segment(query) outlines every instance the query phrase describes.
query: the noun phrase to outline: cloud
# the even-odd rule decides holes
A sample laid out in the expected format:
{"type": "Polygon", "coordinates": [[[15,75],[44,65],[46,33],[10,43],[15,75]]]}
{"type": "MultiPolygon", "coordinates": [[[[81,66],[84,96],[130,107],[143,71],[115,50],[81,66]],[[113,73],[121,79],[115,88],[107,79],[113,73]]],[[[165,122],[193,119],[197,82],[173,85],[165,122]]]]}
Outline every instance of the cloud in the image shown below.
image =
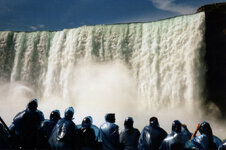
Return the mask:
{"type": "Polygon", "coordinates": [[[28,27],[32,30],[36,30],[43,29],[47,26],[40,24],[36,26],[30,26],[28,27]]]}
{"type": "Polygon", "coordinates": [[[196,10],[196,8],[195,7],[184,4],[179,4],[175,3],[175,0],[150,0],[156,8],[167,11],[174,12],[180,14],[190,14],[195,12],[196,10]]]}
{"type": "Polygon", "coordinates": [[[33,30],[37,30],[38,28],[34,26],[30,26],[29,28],[33,30]]]}
{"type": "Polygon", "coordinates": [[[45,28],[45,25],[40,24],[39,26],[38,24],[38,28],[45,28]]]}

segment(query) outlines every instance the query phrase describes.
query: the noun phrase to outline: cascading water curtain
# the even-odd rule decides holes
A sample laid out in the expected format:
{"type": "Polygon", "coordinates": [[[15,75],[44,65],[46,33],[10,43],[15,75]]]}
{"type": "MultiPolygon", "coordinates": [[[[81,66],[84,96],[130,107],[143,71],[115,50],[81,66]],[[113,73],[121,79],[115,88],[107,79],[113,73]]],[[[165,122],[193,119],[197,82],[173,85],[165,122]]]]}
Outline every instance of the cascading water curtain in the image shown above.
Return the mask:
{"type": "Polygon", "coordinates": [[[192,105],[194,101],[202,100],[202,92],[204,87],[205,69],[205,65],[203,59],[205,52],[204,34],[205,30],[205,17],[204,13],[199,13],[194,15],[182,16],[160,21],[148,23],[135,23],[125,24],[107,25],[87,26],[55,32],[46,32],[48,31],[24,33],[26,32],[0,32],[0,76],[2,80],[6,80],[11,82],[22,81],[33,87],[43,97],[48,97],[52,95],[56,95],[62,97],[62,99],[67,98],[71,82],[76,75],[73,72],[73,68],[78,65],[78,60],[84,60],[88,63],[100,63],[111,62],[119,60],[131,70],[133,76],[136,80],[137,90],[140,96],[141,103],[145,103],[150,108],[159,108],[163,105],[169,107],[184,104],[192,105]]]}

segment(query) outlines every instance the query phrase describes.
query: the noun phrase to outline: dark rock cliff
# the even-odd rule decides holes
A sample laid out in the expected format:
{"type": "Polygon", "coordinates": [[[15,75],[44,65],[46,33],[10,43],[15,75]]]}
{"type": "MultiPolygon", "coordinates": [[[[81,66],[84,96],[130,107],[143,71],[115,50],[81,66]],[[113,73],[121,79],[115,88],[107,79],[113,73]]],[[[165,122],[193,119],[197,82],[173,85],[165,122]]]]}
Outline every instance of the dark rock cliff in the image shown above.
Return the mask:
{"type": "Polygon", "coordinates": [[[207,98],[207,102],[210,101],[215,103],[220,109],[224,117],[226,114],[226,3],[218,3],[216,4],[206,5],[199,8],[197,11],[198,12],[204,11],[206,15],[206,31],[205,35],[206,45],[206,55],[205,59],[208,67],[206,79],[207,98]]]}

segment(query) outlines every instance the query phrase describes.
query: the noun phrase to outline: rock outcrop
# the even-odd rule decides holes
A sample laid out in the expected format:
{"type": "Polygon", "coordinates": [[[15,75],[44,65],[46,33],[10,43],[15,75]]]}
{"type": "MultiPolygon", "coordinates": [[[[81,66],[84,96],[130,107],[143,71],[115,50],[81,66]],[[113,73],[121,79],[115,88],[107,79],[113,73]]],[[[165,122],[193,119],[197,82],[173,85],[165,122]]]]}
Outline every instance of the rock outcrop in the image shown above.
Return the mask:
{"type": "Polygon", "coordinates": [[[215,103],[220,109],[223,114],[223,117],[226,113],[226,108],[225,110],[226,102],[226,3],[215,3],[217,4],[212,4],[203,6],[198,9],[197,12],[199,12],[204,11],[206,15],[206,31],[205,35],[206,45],[206,56],[205,58],[207,65],[206,87],[207,91],[207,102],[210,101],[215,103]]]}

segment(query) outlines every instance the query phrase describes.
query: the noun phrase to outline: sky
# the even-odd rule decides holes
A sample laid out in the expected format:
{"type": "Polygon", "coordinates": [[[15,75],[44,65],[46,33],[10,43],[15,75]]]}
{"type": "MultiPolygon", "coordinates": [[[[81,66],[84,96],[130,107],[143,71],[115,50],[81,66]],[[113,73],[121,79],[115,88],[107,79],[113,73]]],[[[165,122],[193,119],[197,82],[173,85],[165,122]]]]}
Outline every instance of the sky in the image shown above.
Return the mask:
{"type": "Polygon", "coordinates": [[[74,28],[86,25],[115,24],[118,23],[145,22],[155,21],[159,20],[182,15],[195,13],[197,9],[201,6],[206,4],[222,2],[226,2],[226,0],[0,0],[0,31],[10,30],[11,31],[41,31],[45,30],[52,31],[57,31],[62,30],[68,28],[74,28]]]}

